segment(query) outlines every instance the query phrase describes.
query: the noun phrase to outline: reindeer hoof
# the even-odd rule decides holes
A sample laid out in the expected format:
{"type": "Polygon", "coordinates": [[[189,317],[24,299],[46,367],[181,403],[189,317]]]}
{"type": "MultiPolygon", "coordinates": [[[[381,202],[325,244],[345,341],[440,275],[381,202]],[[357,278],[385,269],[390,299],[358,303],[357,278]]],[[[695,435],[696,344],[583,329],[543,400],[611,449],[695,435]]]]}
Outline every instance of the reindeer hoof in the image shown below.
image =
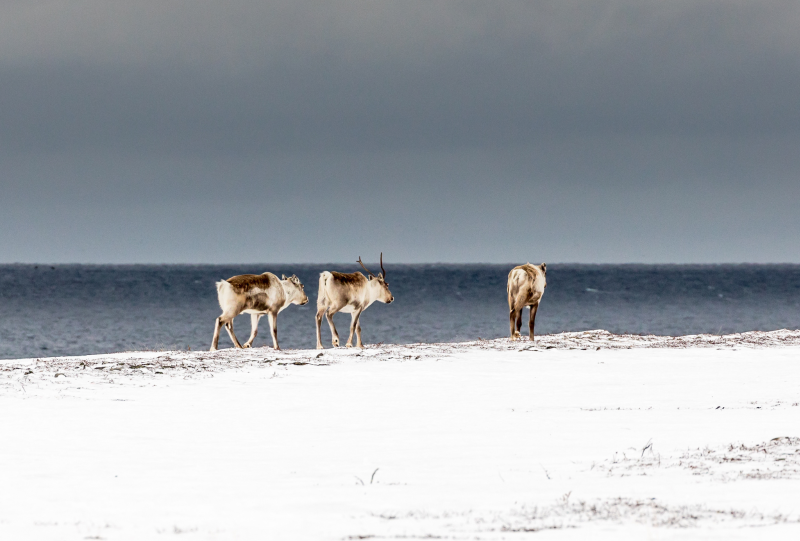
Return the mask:
{"type": "Polygon", "coordinates": [[[217,347],[213,347],[213,346],[208,350],[212,352],[214,351],[217,351],[218,348],[217,347]]]}
{"type": "Polygon", "coordinates": [[[316,349],[321,350],[325,348],[320,344],[319,343],[316,347],[316,349]]]}
{"type": "Polygon", "coordinates": [[[243,349],[247,349],[251,347],[251,345],[246,343],[247,344],[243,344],[242,347],[243,349]]]}
{"type": "Polygon", "coordinates": [[[346,348],[350,348],[354,347],[352,345],[352,343],[346,343],[346,347],[345,345],[346,348]]]}

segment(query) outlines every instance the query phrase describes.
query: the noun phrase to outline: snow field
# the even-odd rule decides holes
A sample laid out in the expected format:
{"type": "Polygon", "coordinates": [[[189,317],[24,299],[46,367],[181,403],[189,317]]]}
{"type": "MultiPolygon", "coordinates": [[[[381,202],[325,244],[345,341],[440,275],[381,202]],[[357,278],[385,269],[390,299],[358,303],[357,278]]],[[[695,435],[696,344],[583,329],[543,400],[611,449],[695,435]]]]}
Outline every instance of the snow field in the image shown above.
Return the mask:
{"type": "Polygon", "coordinates": [[[274,352],[265,348],[215,353],[142,352],[78,358],[0,361],[0,539],[364,539],[368,538],[520,539],[782,539],[800,539],[800,345],[784,332],[755,334],[751,339],[687,340],[680,346],[663,345],[668,341],[572,333],[530,342],[486,341],[465,344],[397,346],[352,350],[274,352]]]}

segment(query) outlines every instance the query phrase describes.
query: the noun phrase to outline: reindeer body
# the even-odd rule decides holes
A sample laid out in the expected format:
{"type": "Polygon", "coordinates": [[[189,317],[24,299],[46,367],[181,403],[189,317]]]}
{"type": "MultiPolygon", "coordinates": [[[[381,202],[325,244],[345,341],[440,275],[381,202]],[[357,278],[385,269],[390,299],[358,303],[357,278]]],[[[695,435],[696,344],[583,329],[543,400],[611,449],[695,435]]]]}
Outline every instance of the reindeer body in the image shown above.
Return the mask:
{"type": "Polygon", "coordinates": [[[260,275],[241,275],[217,282],[218,300],[223,313],[216,319],[211,351],[217,350],[220,328],[224,326],[236,348],[249,348],[256,337],[259,319],[264,315],[268,316],[274,349],[279,349],[277,334],[277,314],[291,304],[305,305],[308,301],[302,282],[295,276],[280,279],[272,273],[266,272],[260,275]],[[251,314],[251,336],[244,345],[240,344],[233,331],[233,318],[242,313],[251,314]]]}
{"type": "Polygon", "coordinates": [[[546,264],[534,265],[528,263],[516,267],[511,270],[508,276],[507,290],[508,298],[511,340],[519,340],[522,320],[522,312],[525,306],[530,306],[529,332],[531,340],[534,340],[534,330],[536,313],[546,285],[546,264]]]}
{"type": "Polygon", "coordinates": [[[345,347],[352,347],[352,340],[355,332],[357,339],[357,347],[363,348],[361,333],[360,318],[361,313],[375,301],[391,303],[394,299],[385,280],[381,253],[381,267],[383,271],[381,275],[376,276],[364,267],[370,275],[369,278],[359,272],[351,273],[343,273],[327,271],[320,274],[317,304],[316,325],[317,349],[323,349],[321,341],[321,323],[323,315],[326,316],[332,335],[332,347],[339,347],[339,336],[331,316],[338,312],[350,313],[352,317],[349,337],[345,347]]]}

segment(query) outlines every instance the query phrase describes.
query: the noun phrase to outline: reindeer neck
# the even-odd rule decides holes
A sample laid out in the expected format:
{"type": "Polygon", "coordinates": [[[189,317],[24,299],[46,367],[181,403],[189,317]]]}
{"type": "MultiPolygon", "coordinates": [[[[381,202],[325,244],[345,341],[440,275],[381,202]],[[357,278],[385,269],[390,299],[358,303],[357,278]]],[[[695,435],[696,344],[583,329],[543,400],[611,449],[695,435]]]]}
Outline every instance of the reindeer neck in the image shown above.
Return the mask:
{"type": "Polygon", "coordinates": [[[381,288],[377,280],[373,279],[373,280],[368,282],[368,285],[366,289],[367,293],[366,297],[367,305],[368,306],[375,302],[378,298],[381,292],[381,288]]]}
{"type": "Polygon", "coordinates": [[[283,290],[284,297],[284,301],[280,309],[281,311],[287,307],[291,304],[292,296],[291,291],[287,288],[287,284],[288,280],[280,280],[280,283],[283,290]]]}

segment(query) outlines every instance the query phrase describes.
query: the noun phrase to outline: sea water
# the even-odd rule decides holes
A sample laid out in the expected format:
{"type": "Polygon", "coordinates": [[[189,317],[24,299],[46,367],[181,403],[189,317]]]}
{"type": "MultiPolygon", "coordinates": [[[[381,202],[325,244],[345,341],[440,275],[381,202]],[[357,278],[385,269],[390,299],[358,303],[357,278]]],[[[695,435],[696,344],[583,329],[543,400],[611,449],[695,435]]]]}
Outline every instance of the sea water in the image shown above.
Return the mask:
{"type": "MultiPolygon", "coordinates": [[[[295,274],[304,282],[310,301],[306,306],[290,306],[278,318],[280,344],[284,348],[311,348],[315,346],[315,315],[319,272],[325,270],[358,271],[357,264],[303,265],[4,265],[0,266],[0,359],[92,354],[135,350],[206,349],[210,346],[215,318],[220,314],[214,282],[238,274],[267,272],[295,274]]],[[[547,286],[536,320],[536,333],[605,329],[615,333],[678,335],[800,328],[800,265],[550,265],[547,269],[547,286]]],[[[376,302],[361,316],[365,344],[461,341],[508,336],[509,326],[505,284],[511,265],[394,265],[387,266],[387,281],[396,300],[391,306],[376,302]]],[[[233,323],[242,343],[250,334],[250,317],[242,314],[233,323]]],[[[267,318],[262,319],[255,347],[271,344],[267,318]]],[[[346,340],[351,315],[339,314],[334,317],[342,341],[346,340]]],[[[330,348],[330,333],[323,319],[323,344],[330,348]]],[[[223,330],[219,347],[232,346],[223,330]]],[[[523,334],[527,332],[527,310],[523,320],[523,334]]]]}

